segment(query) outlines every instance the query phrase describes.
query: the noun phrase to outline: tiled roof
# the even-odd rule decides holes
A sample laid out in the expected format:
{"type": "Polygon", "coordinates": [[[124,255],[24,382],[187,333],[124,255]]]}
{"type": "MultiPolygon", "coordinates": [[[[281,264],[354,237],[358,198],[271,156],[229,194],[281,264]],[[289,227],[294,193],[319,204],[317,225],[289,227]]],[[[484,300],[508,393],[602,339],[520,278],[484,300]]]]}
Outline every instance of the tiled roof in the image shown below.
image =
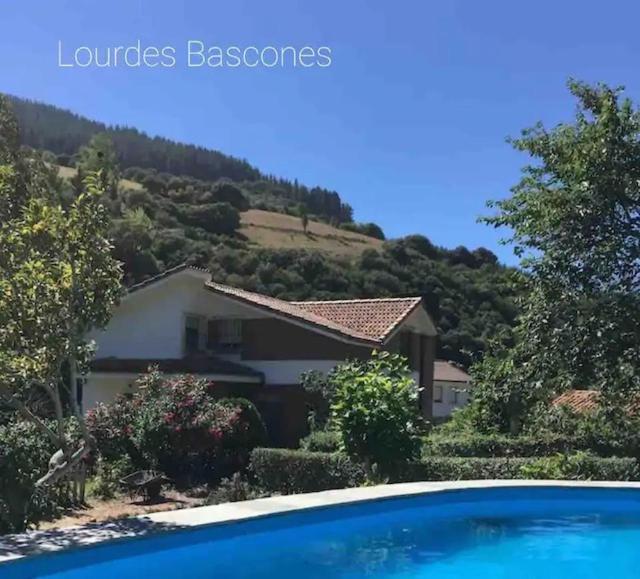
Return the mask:
{"type": "Polygon", "coordinates": [[[553,400],[552,405],[557,407],[562,406],[566,406],[576,412],[590,412],[596,410],[598,406],[598,401],[600,394],[598,391],[590,390],[568,390],[557,397],[553,400]]]}
{"type": "Polygon", "coordinates": [[[108,358],[94,359],[90,366],[93,372],[142,374],[146,372],[150,366],[157,366],[161,372],[172,374],[216,374],[249,377],[262,379],[262,373],[241,364],[209,356],[196,356],[179,359],[134,359],[108,358]]]}
{"type": "MultiPolygon", "coordinates": [[[[341,300],[328,301],[290,302],[210,281],[204,283],[208,290],[291,319],[300,321],[314,326],[330,333],[370,346],[380,346],[392,332],[421,302],[421,297],[341,300]]],[[[184,264],[173,268],[128,288],[129,294],[180,272],[190,270],[206,273],[207,270],[184,264]]]]}
{"type": "Polygon", "coordinates": [[[421,298],[417,297],[406,298],[359,299],[349,300],[296,302],[290,302],[304,311],[335,323],[371,338],[382,342],[400,322],[404,320],[421,302],[421,298]]]}
{"type": "MultiPolygon", "coordinates": [[[[598,408],[600,396],[600,392],[595,390],[569,390],[561,394],[552,401],[552,406],[566,406],[578,413],[590,412],[594,411],[598,408]]],[[[627,411],[631,414],[637,415],[640,411],[640,397],[631,395],[631,401],[626,406],[627,411]]]]}
{"type": "Polygon", "coordinates": [[[436,360],[434,364],[434,381],[450,382],[471,383],[471,377],[463,370],[448,361],[442,360],[436,360]]]}
{"type": "Polygon", "coordinates": [[[420,298],[392,300],[350,300],[342,302],[290,302],[208,281],[205,285],[208,289],[269,311],[319,327],[327,331],[371,345],[380,345],[389,332],[420,302],[420,298]],[[353,308],[357,313],[348,320],[345,314],[347,307],[353,308]],[[386,302],[397,302],[395,306],[388,308],[386,302]],[[326,309],[320,308],[321,303],[328,305],[326,309]],[[342,304],[335,309],[331,307],[337,303],[342,304]],[[365,308],[369,319],[363,315],[365,308]]]}

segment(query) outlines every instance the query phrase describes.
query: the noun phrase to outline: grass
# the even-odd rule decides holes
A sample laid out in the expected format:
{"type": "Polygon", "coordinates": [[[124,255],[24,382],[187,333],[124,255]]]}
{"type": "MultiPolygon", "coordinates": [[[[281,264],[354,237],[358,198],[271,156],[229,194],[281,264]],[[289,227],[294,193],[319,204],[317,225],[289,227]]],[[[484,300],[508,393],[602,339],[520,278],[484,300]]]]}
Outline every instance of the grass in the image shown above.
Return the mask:
{"type": "Polygon", "coordinates": [[[360,234],[342,230],[320,222],[310,221],[305,234],[300,218],[283,214],[253,209],[241,214],[241,224],[240,233],[247,237],[250,241],[262,247],[292,249],[313,249],[327,253],[348,257],[354,257],[359,255],[366,249],[378,249],[382,247],[383,241],[360,234]]]}

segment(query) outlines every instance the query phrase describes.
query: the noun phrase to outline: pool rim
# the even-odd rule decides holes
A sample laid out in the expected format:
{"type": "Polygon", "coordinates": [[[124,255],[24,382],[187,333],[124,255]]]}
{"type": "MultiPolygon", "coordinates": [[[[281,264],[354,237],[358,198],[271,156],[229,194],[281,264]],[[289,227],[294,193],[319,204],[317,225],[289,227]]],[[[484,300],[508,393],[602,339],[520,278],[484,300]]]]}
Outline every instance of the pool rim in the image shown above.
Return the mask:
{"type": "Polygon", "coordinates": [[[640,482],[532,480],[520,479],[516,480],[486,480],[401,483],[324,491],[291,495],[283,495],[232,503],[227,503],[140,515],[123,520],[158,526],[144,533],[109,531],[113,521],[42,531],[31,531],[21,534],[0,536],[0,569],[21,561],[100,546],[112,545],[128,541],[138,541],[172,533],[182,533],[209,527],[216,527],[291,514],[373,502],[476,489],[525,488],[574,488],[579,489],[640,490],[640,482]],[[66,537],[71,546],[50,542],[53,534],[66,537]],[[8,544],[20,544],[19,548],[11,548],[8,544]],[[162,525],[175,525],[170,528],[162,525]]]}

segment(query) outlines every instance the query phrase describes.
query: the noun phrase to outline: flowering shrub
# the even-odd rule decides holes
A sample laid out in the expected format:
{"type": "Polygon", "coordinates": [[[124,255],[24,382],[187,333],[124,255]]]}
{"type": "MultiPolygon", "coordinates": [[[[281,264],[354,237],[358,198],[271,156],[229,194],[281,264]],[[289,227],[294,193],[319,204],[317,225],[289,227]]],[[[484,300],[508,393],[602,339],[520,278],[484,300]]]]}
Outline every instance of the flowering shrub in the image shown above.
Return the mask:
{"type": "Polygon", "coordinates": [[[120,397],[111,405],[102,405],[88,415],[87,423],[96,440],[100,454],[107,459],[113,460],[127,454],[137,468],[152,468],[161,470],[173,478],[207,480],[224,476],[247,463],[249,451],[263,440],[264,426],[254,406],[249,401],[217,400],[212,396],[212,383],[189,375],[167,378],[154,371],[140,378],[137,391],[130,398],[120,397]]]}

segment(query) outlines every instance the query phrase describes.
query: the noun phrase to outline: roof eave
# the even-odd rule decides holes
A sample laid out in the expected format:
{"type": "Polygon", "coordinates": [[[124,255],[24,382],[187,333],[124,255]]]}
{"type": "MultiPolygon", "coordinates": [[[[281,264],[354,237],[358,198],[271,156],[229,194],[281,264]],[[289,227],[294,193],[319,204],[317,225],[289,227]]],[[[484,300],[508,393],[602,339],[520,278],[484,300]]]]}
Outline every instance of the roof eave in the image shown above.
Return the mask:
{"type": "Polygon", "coordinates": [[[380,340],[372,339],[360,337],[325,326],[318,325],[312,321],[271,307],[266,304],[259,304],[241,296],[224,292],[215,286],[210,284],[205,284],[205,288],[217,295],[236,301],[256,310],[264,312],[268,312],[274,317],[310,329],[317,332],[345,342],[367,347],[378,348],[385,344],[380,340]]]}

